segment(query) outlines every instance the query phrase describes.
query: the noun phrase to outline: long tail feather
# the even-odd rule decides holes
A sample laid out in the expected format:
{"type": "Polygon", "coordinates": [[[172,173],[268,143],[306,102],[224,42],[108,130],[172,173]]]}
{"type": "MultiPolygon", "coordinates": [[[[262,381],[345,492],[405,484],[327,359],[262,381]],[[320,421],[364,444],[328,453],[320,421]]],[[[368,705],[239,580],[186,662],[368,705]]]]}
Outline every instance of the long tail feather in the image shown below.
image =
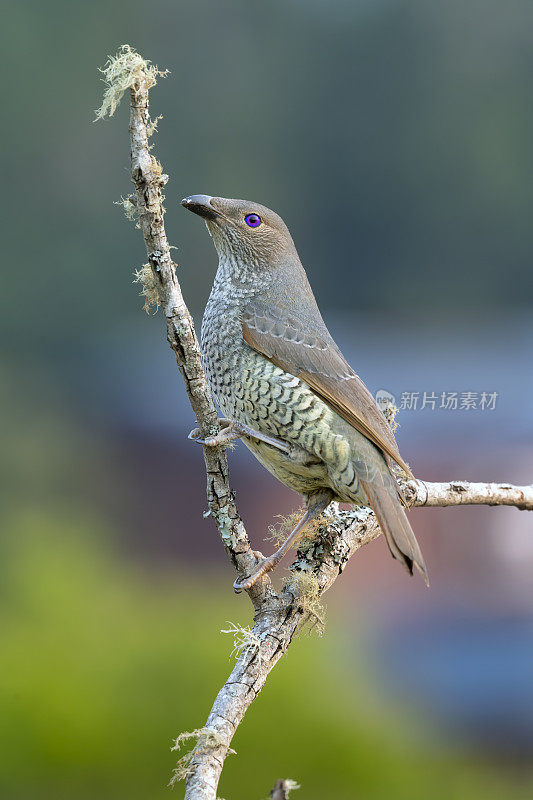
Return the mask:
{"type": "Polygon", "coordinates": [[[418,568],[428,586],[429,584],[426,566],[419,546],[398,496],[393,496],[385,487],[361,480],[363,488],[385,537],[392,556],[401,562],[412,575],[413,569],[413,564],[418,568]]]}

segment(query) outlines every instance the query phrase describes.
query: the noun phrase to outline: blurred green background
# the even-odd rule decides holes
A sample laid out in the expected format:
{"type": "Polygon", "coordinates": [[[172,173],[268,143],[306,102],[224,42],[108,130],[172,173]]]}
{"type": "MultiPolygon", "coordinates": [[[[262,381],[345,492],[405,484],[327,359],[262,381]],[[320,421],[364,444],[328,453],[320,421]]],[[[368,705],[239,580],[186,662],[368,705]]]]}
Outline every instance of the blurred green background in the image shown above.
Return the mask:
{"type": "MultiPolygon", "coordinates": [[[[425,2],[416,0],[281,0],[255,5],[239,0],[83,2],[7,0],[0,32],[3,67],[2,217],[4,221],[4,264],[0,296],[2,445],[0,595],[0,797],[10,798],[156,798],[168,796],[167,782],[177,757],[168,750],[176,734],[202,726],[216,692],[229,672],[230,638],[218,633],[228,622],[250,623],[248,600],[231,592],[233,578],[211,520],[203,520],[205,479],[200,449],[185,439],[194,422],[159,319],[145,316],[131,274],[146,259],[140,235],[112,202],[129,192],[126,106],[109,122],[92,124],[103,90],[97,68],[126,41],[172,74],[151,93],[152,115],[164,114],[153,150],[169,174],[166,222],[185,296],[198,323],[217,262],[203,226],[179,207],[178,199],[192,192],[253,199],[279,210],[290,227],[327,321],[349,359],[374,392],[490,391],[499,394],[495,411],[401,410],[399,445],[418,475],[431,479],[504,480],[530,484],[533,471],[532,344],[533,9],[529,0],[425,2]]],[[[526,798],[533,792],[533,609],[531,521],[515,509],[462,509],[414,511],[413,522],[430,567],[431,590],[405,578],[379,541],[358,554],[327,600],[330,620],[323,638],[301,636],[275,671],[238,733],[218,793],[229,800],[263,799],[279,776],[296,779],[303,798],[526,798]]],[[[229,457],[239,505],[257,548],[273,516],[298,506],[299,499],[277,484],[240,447],[229,457]]]]}

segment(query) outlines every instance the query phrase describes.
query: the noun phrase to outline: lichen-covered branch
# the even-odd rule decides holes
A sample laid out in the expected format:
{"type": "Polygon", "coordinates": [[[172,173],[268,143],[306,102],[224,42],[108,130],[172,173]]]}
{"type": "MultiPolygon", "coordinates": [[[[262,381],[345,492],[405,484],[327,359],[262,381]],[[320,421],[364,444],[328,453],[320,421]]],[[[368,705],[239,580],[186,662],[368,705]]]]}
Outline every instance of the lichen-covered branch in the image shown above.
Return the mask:
{"type": "MultiPolygon", "coordinates": [[[[304,541],[291,568],[289,578],[280,594],[270,591],[268,598],[255,616],[255,623],[251,631],[250,646],[243,649],[231,674],[217,696],[205,726],[217,733],[218,745],[210,751],[194,752],[190,763],[191,771],[187,779],[186,800],[216,800],[216,790],[226,754],[236,730],[246,711],[264,685],[270,672],[287,650],[298,627],[314,613],[313,605],[333,584],[356,551],[378,537],[382,533],[370,508],[358,508],[343,512],[334,503],[325,513],[312,539],[304,541]]],[[[519,508],[533,510],[533,486],[513,487],[507,484],[477,484],[454,482],[446,484],[410,481],[404,484],[413,506],[454,506],[467,503],[515,505],[519,508]]]]}
{"type": "MultiPolygon", "coordinates": [[[[215,800],[219,778],[235,732],[246,711],[264,685],[270,672],[286,651],[299,625],[308,621],[321,622],[319,599],[332,585],[356,550],[377,537],[380,531],[372,511],[366,507],[341,512],[335,503],[324,514],[311,538],[302,541],[282,592],[275,592],[267,575],[248,591],[255,611],[253,628],[226,631],[236,634],[237,662],[217,697],[204,727],[176,739],[176,749],[187,739],[194,738],[197,742],[191,752],[180,759],[174,778],[185,779],[185,800],[215,800]]],[[[163,188],[169,178],[150,151],[149,140],[158,122],[149,118],[148,91],[164,73],[125,44],[114,58],[110,58],[102,71],[107,86],[102,107],[97,113],[97,118],[113,114],[123,94],[130,91],[130,126],[131,172],[135,193],[120,200],[129,219],[136,219],[146,245],[148,262],[136,275],[142,284],[146,307],[162,307],[166,319],[167,339],[175,355],[202,438],[218,432],[217,415],[202,367],[200,351],[192,320],[182,295],[164,226],[163,188]]],[[[259,559],[251,547],[229,484],[226,454],[224,447],[204,447],[208,501],[226,551],[240,574],[250,574],[259,559]]],[[[401,483],[411,506],[454,506],[466,504],[513,505],[520,509],[533,510],[533,487],[458,482],[432,483],[411,480],[401,483]]],[[[293,781],[279,781],[272,791],[286,797],[291,788],[297,788],[293,781]]]]}
{"type": "MultiPolygon", "coordinates": [[[[200,349],[191,316],[183,298],[164,225],[163,188],[169,179],[156,158],[150,153],[149,136],[155,129],[149,115],[149,89],[155,85],[157,77],[166,75],[125,44],[115,56],[110,58],[102,71],[107,86],[102,106],[97,112],[97,118],[113,114],[125,90],[130,93],[130,121],[129,126],[132,181],[136,192],[122,201],[128,216],[137,220],[145,241],[148,263],[137,275],[144,287],[145,305],[161,306],[166,319],[167,339],[175,355],[192,408],[196,416],[202,437],[218,433],[218,418],[201,363],[200,349]]],[[[224,546],[236,568],[241,572],[251,571],[257,560],[252,550],[243,524],[238,513],[229,483],[226,450],[222,447],[204,448],[209,509],[217,523],[224,546]]]]}

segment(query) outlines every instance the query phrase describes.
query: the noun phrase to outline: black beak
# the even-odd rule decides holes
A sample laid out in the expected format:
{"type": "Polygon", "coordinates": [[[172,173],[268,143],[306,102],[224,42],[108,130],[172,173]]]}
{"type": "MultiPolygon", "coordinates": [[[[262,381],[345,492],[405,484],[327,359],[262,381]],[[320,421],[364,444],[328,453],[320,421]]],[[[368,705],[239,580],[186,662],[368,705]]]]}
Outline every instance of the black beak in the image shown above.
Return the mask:
{"type": "Polygon", "coordinates": [[[205,195],[194,195],[183,199],[181,202],[182,206],[205,219],[216,220],[220,215],[211,204],[212,197],[205,195]]]}

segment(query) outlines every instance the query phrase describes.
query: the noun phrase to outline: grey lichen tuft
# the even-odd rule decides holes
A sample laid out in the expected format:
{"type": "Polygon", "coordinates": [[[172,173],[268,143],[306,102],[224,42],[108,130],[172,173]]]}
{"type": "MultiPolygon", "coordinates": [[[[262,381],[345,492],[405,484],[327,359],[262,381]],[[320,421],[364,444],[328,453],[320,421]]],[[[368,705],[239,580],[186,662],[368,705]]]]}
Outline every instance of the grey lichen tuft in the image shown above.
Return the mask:
{"type": "MultiPolygon", "coordinates": [[[[284,542],[305,513],[305,508],[300,508],[287,516],[279,514],[275,516],[279,521],[268,527],[268,535],[265,539],[274,542],[277,548],[284,542]]],[[[298,550],[305,551],[311,547],[320,531],[320,528],[324,526],[325,522],[324,516],[322,515],[314,519],[306,526],[298,543],[298,550]]]]}
{"type": "Polygon", "coordinates": [[[107,116],[112,117],[125,92],[141,79],[145,81],[147,90],[156,85],[157,77],[164,77],[169,73],[168,69],[163,71],[141,56],[130,45],[124,44],[119,50],[115,56],[110,56],[104,67],[100,72],[104,75],[103,80],[106,85],[102,104],[100,108],[96,110],[96,119],[103,119],[107,116]]]}
{"type": "Polygon", "coordinates": [[[283,590],[288,592],[294,596],[302,613],[302,617],[299,627],[300,631],[306,629],[310,633],[316,632],[319,637],[324,633],[326,623],[326,608],[320,601],[320,588],[318,580],[313,572],[297,569],[292,571],[284,585],[283,590]]]}
{"type": "Polygon", "coordinates": [[[270,795],[271,800],[289,800],[289,798],[291,791],[301,788],[297,782],[291,779],[280,780],[276,781],[276,783],[273,789],[271,790],[270,795]]]}
{"type": "Polygon", "coordinates": [[[285,792],[287,800],[288,800],[291,791],[296,790],[301,788],[300,784],[299,784],[295,781],[291,779],[285,779],[284,783],[285,785],[285,792]]]}
{"type": "Polygon", "coordinates": [[[279,514],[274,516],[278,521],[268,527],[268,534],[264,539],[273,542],[277,548],[283,543],[301,518],[304,512],[304,508],[301,508],[296,511],[288,515],[279,514]]]}
{"type": "MultiPolygon", "coordinates": [[[[168,785],[172,788],[177,783],[187,778],[194,770],[192,762],[195,755],[199,755],[204,754],[219,747],[227,747],[224,739],[215,731],[209,728],[204,727],[190,732],[184,732],[179,735],[174,742],[171,751],[179,751],[184,743],[192,740],[196,740],[196,744],[178,760],[177,764],[173,771],[171,779],[168,785]]],[[[236,754],[235,750],[228,748],[227,755],[236,754]]]]}
{"type": "Polygon", "coordinates": [[[147,126],[147,135],[149,139],[155,132],[158,132],[158,124],[161,119],[163,119],[163,115],[159,115],[149,122],[147,126]]]}
{"type": "Polygon", "coordinates": [[[257,656],[259,665],[261,665],[261,642],[258,636],[251,630],[249,626],[243,627],[228,621],[229,629],[221,629],[221,633],[233,635],[233,649],[230,655],[230,660],[233,655],[238,659],[244,651],[251,650],[252,656],[257,656]]]}
{"type": "Polygon", "coordinates": [[[135,271],[133,283],[141,283],[142,289],[139,296],[144,297],[144,303],[143,308],[148,314],[154,306],[154,315],[161,304],[161,299],[157,282],[154,276],[153,270],[149,264],[144,264],[141,269],[135,271]]]}
{"type": "MultiPolygon", "coordinates": [[[[124,213],[126,217],[129,221],[135,221],[137,213],[137,208],[134,196],[129,194],[126,198],[121,196],[120,201],[115,201],[113,205],[118,205],[123,207],[124,213]]],[[[139,227],[138,223],[135,227],[139,227]]]]}

